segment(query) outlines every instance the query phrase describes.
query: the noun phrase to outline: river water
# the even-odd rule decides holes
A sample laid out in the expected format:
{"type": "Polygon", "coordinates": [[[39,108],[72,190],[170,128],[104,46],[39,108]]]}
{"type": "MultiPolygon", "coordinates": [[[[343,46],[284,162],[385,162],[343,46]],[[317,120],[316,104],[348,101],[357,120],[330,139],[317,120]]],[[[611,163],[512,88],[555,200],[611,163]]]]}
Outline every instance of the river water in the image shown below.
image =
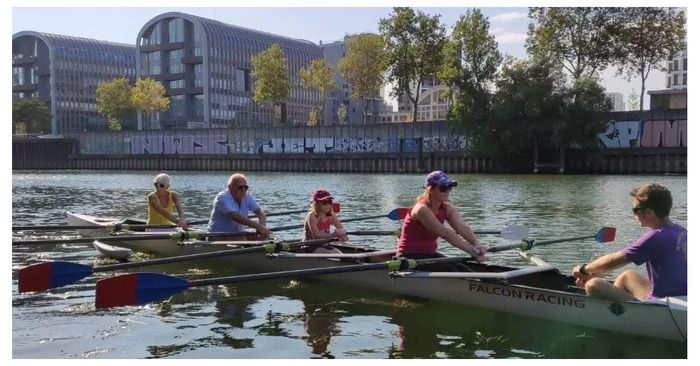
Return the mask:
{"type": "MultiPolygon", "coordinates": [[[[106,264],[89,245],[74,244],[45,247],[15,248],[12,252],[12,358],[441,358],[687,358],[686,344],[633,336],[441,302],[399,296],[311,279],[270,281],[193,288],[166,301],[141,306],[98,311],[94,307],[94,277],[49,292],[17,294],[17,269],[46,258],[92,264],[106,264]]],[[[640,228],[632,216],[629,188],[654,181],[669,187],[674,197],[671,219],[687,227],[687,176],[607,176],[453,175],[460,185],[451,192],[451,201],[473,229],[497,229],[512,225],[530,226],[532,238],[542,240],[592,234],[604,225],[617,227],[616,242],[600,245],[591,240],[535,248],[531,251],[567,273],[574,267],[605,253],[623,248],[647,229],[640,228]]],[[[14,225],[66,224],[65,211],[116,217],[146,217],[146,195],[151,189],[154,172],[14,172],[12,180],[12,221],[14,225]]],[[[422,174],[335,174],[254,172],[247,175],[251,193],[267,212],[287,211],[306,207],[311,192],[320,186],[329,189],[341,206],[340,218],[387,214],[396,207],[410,206],[422,189],[422,174]]],[[[228,173],[172,172],[171,185],[181,196],[188,220],[208,218],[213,197],[225,187],[228,173]]],[[[148,271],[161,272],[195,279],[236,274],[236,269],[209,269],[204,261],[149,267],[148,271]]],[[[384,219],[347,223],[348,230],[396,230],[401,223],[384,219]]],[[[390,249],[396,242],[388,237],[354,237],[350,244],[390,249]]],[[[529,265],[512,251],[491,254],[489,262],[514,266],[529,265]]],[[[268,218],[270,227],[302,222],[304,214],[268,218]]],[[[497,237],[480,236],[485,245],[500,245],[509,243],[497,237]]],[[[282,232],[281,238],[300,238],[301,230],[282,232]]],[[[439,249],[448,255],[459,252],[442,241],[439,249]]],[[[27,233],[39,237],[54,237],[56,233],[27,233]]]]}

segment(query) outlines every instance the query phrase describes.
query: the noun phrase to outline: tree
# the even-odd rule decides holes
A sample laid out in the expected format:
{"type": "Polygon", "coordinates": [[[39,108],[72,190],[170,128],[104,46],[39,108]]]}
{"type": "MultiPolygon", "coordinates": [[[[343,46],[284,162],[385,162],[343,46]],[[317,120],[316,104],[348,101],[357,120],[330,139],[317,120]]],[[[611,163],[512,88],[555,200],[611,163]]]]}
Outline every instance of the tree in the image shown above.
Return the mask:
{"type": "Polygon", "coordinates": [[[644,106],[643,96],[646,88],[645,84],[651,69],[665,70],[665,60],[683,48],[686,35],[686,20],[685,13],[672,8],[638,7],[629,7],[622,10],[617,26],[615,47],[618,67],[618,74],[625,74],[628,80],[635,76],[639,76],[642,83],[638,110],[642,111],[644,106]]]}
{"type": "Polygon", "coordinates": [[[605,96],[605,89],[596,79],[585,77],[580,77],[566,93],[564,112],[560,123],[556,125],[551,139],[554,144],[565,147],[573,145],[584,146],[591,146],[596,140],[596,136],[604,130],[608,120],[606,113],[613,109],[612,101],[605,96]]]}
{"type": "MultiPolygon", "coordinates": [[[[310,64],[309,69],[303,68],[299,70],[298,74],[301,80],[301,87],[305,89],[317,92],[319,96],[317,103],[321,119],[325,118],[325,106],[326,94],[327,92],[336,88],[334,77],[335,72],[332,66],[322,59],[312,60],[310,64]]],[[[312,110],[316,116],[316,110],[312,110]]]]}
{"type": "Polygon", "coordinates": [[[38,133],[46,133],[51,130],[51,115],[46,104],[38,98],[26,98],[12,102],[12,117],[13,133],[17,134],[38,133]]]}
{"type": "Polygon", "coordinates": [[[347,108],[344,103],[341,103],[337,110],[338,122],[341,125],[345,125],[347,120],[347,108]]]}
{"type": "Polygon", "coordinates": [[[111,81],[99,82],[96,91],[97,96],[96,99],[98,112],[106,117],[109,121],[109,126],[110,130],[121,130],[121,125],[118,119],[123,116],[135,113],[135,109],[131,101],[132,88],[129,83],[128,79],[124,78],[116,78],[111,81]]]}
{"type": "Polygon", "coordinates": [[[488,116],[490,105],[490,98],[489,85],[494,79],[502,59],[501,55],[498,51],[498,45],[494,36],[489,34],[489,22],[477,8],[462,15],[453,28],[452,34],[443,51],[445,61],[437,76],[444,82],[451,86],[454,102],[450,106],[448,118],[453,125],[464,125],[468,130],[470,125],[482,124],[488,116]]]}
{"type": "Polygon", "coordinates": [[[318,125],[317,109],[311,109],[309,112],[309,118],[307,122],[307,126],[313,127],[318,125]]]}
{"type": "Polygon", "coordinates": [[[640,110],[639,98],[635,89],[633,88],[631,92],[628,96],[627,103],[627,109],[631,111],[632,110],[640,110]]]}
{"type": "Polygon", "coordinates": [[[561,63],[561,66],[571,74],[573,80],[577,80],[580,76],[592,77],[599,71],[605,69],[614,59],[613,38],[617,8],[584,7],[548,8],[534,7],[529,10],[529,17],[534,20],[536,24],[530,23],[528,27],[528,34],[526,43],[529,54],[535,59],[554,61],[561,63]]]}
{"type": "MultiPolygon", "coordinates": [[[[256,78],[254,85],[254,96],[253,100],[257,103],[268,102],[274,105],[286,101],[290,93],[291,86],[287,64],[287,59],[282,50],[278,44],[274,44],[268,49],[258,53],[251,58],[253,69],[251,74],[256,78]]],[[[281,122],[286,123],[283,119],[281,122]]],[[[285,113],[282,113],[283,118],[285,113]]]]}
{"type": "Polygon", "coordinates": [[[165,88],[158,82],[151,78],[137,80],[131,92],[131,103],[135,109],[149,115],[167,110],[170,104],[170,100],[165,95],[165,88]]]}
{"type": "Polygon", "coordinates": [[[383,39],[379,36],[374,34],[362,34],[351,37],[347,42],[347,49],[346,56],[341,59],[338,63],[338,67],[343,78],[347,80],[350,85],[351,99],[362,99],[363,103],[363,124],[366,123],[368,100],[377,97],[380,89],[384,82],[384,75],[387,64],[387,56],[383,39]]]}
{"type": "Polygon", "coordinates": [[[429,16],[420,11],[415,12],[413,9],[404,7],[395,7],[389,18],[381,19],[379,25],[379,31],[385,42],[389,60],[389,73],[388,78],[393,84],[392,95],[399,98],[407,95],[413,106],[413,121],[417,120],[419,94],[424,79],[436,75],[443,61],[441,52],[446,44],[445,27],[439,22],[439,16],[429,16]]]}

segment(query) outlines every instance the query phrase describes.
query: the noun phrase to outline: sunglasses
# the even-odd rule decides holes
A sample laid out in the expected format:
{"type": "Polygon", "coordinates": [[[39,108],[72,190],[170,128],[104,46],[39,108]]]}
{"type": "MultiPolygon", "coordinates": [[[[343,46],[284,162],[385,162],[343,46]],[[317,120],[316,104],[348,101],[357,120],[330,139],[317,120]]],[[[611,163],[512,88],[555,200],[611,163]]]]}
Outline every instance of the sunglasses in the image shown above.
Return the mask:
{"type": "Polygon", "coordinates": [[[333,203],[332,200],[327,200],[319,202],[324,205],[331,205],[333,203]]]}
{"type": "Polygon", "coordinates": [[[241,185],[236,187],[238,191],[248,190],[249,188],[249,186],[247,185],[241,185]]]}
{"type": "Polygon", "coordinates": [[[440,191],[441,192],[445,193],[446,192],[450,192],[452,190],[453,186],[451,186],[439,185],[438,187],[440,191]]]}
{"type": "Polygon", "coordinates": [[[640,206],[638,207],[633,207],[632,210],[633,214],[636,214],[643,211],[647,209],[646,207],[640,206]]]}
{"type": "Polygon", "coordinates": [[[167,186],[164,184],[154,183],[155,188],[156,187],[164,188],[167,186]]]}

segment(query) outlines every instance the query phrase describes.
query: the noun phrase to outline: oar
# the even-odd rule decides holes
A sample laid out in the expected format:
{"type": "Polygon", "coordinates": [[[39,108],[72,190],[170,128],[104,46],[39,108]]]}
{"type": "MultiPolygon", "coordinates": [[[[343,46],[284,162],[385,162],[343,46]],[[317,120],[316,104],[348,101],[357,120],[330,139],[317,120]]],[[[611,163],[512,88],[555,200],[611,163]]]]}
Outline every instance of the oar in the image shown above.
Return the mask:
{"type": "Polygon", "coordinates": [[[204,231],[180,231],[171,233],[145,233],[141,235],[114,235],[103,237],[89,237],[83,238],[61,239],[30,240],[12,241],[12,246],[24,245],[47,244],[82,243],[92,242],[96,240],[102,242],[138,241],[147,240],[155,240],[170,239],[174,241],[183,241],[191,239],[200,239],[226,236],[227,237],[238,237],[250,235],[256,233],[246,232],[234,232],[208,233],[204,231]]]}
{"type": "MultiPolygon", "coordinates": [[[[593,238],[599,243],[610,242],[615,240],[616,228],[612,227],[603,227],[594,235],[589,235],[541,241],[538,242],[533,239],[523,239],[520,244],[505,245],[488,248],[487,253],[491,253],[514,249],[519,249],[523,251],[529,250],[536,246],[541,246],[550,244],[589,239],[593,238]]],[[[477,248],[476,255],[480,254],[480,252],[477,248]]]]}
{"type": "Polygon", "coordinates": [[[392,271],[414,269],[421,265],[456,263],[463,261],[466,257],[447,257],[441,258],[415,260],[403,259],[389,261],[381,263],[350,265],[254,274],[226,277],[195,280],[190,281],[183,278],[157,273],[133,273],[115,276],[97,281],[95,308],[107,308],[121,306],[139,305],[164,299],[193,287],[275,279],[365,271],[371,270],[388,269],[392,271]]]}
{"type": "MultiPolygon", "coordinates": [[[[356,217],[358,218],[341,219],[342,223],[368,220],[378,218],[388,218],[392,220],[403,220],[406,215],[410,212],[411,208],[401,207],[393,210],[388,214],[376,215],[372,216],[356,217]]],[[[289,230],[302,228],[305,226],[302,224],[296,224],[294,225],[290,225],[272,228],[269,231],[273,232],[285,230],[289,230]]]]}
{"type": "MultiPolygon", "coordinates": [[[[147,233],[140,235],[114,235],[103,237],[77,238],[69,239],[22,240],[12,242],[12,246],[21,245],[50,244],[81,243],[93,242],[95,240],[103,242],[114,242],[134,240],[155,240],[170,239],[176,241],[183,241],[191,239],[198,240],[202,240],[205,238],[228,237],[240,237],[257,234],[249,231],[237,232],[210,233],[199,231],[179,231],[172,233],[147,233]]],[[[411,208],[398,208],[393,210],[388,214],[347,219],[342,222],[366,220],[386,217],[393,220],[399,220],[404,218],[411,208]]],[[[268,229],[273,232],[303,228],[304,224],[282,226],[268,229]]]]}
{"type": "Polygon", "coordinates": [[[74,283],[94,273],[172,263],[186,261],[261,252],[273,253],[301,246],[316,246],[339,240],[337,237],[304,241],[278,242],[270,241],[266,244],[253,247],[224,250],[197,254],[178,256],[135,262],[108,265],[95,267],[72,262],[55,261],[38,263],[22,268],[18,272],[18,289],[20,293],[39,291],[60,287],[74,283]]]}
{"type": "MultiPolygon", "coordinates": [[[[149,229],[174,228],[179,225],[158,225],[136,224],[129,224],[121,222],[116,222],[111,224],[101,225],[41,225],[13,226],[12,231],[30,230],[34,231],[47,230],[64,230],[87,229],[104,229],[110,231],[117,231],[133,229],[149,229]]],[[[280,216],[308,212],[308,208],[306,209],[272,213],[266,213],[266,217],[280,216]]],[[[206,224],[210,221],[207,219],[205,220],[199,220],[187,222],[190,225],[197,225],[206,224]]],[[[340,206],[337,202],[333,204],[333,211],[336,213],[340,212],[340,206]]],[[[248,218],[253,218],[258,217],[255,215],[249,215],[248,218]]]]}
{"type": "MultiPolygon", "coordinates": [[[[499,235],[508,240],[521,240],[527,238],[529,234],[529,228],[522,226],[509,226],[499,231],[495,230],[490,230],[474,231],[475,234],[483,235],[494,234],[499,235]]],[[[400,236],[401,229],[393,231],[348,231],[346,235],[367,236],[371,235],[386,236],[400,236]]]]}

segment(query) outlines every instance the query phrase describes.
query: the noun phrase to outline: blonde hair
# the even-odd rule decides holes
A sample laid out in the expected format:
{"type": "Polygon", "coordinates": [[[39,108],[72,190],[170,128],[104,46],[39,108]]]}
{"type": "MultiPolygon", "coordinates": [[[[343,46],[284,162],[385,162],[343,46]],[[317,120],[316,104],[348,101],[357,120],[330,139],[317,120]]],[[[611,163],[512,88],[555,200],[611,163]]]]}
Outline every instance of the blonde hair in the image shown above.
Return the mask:
{"type": "Polygon", "coordinates": [[[416,203],[420,202],[421,201],[425,202],[426,204],[430,204],[431,202],[431,191],[433,187],[431,186],[427,186],[422,194],[416,197],[416,203]]]}
{"type": "Polygon", "coordinates": [[[165,174],[166,173],[161,173],[154,178],[154,183],[167,185],[165,186],[169,187],[170,185],[170,179],[169,175],[165,174]]]}

